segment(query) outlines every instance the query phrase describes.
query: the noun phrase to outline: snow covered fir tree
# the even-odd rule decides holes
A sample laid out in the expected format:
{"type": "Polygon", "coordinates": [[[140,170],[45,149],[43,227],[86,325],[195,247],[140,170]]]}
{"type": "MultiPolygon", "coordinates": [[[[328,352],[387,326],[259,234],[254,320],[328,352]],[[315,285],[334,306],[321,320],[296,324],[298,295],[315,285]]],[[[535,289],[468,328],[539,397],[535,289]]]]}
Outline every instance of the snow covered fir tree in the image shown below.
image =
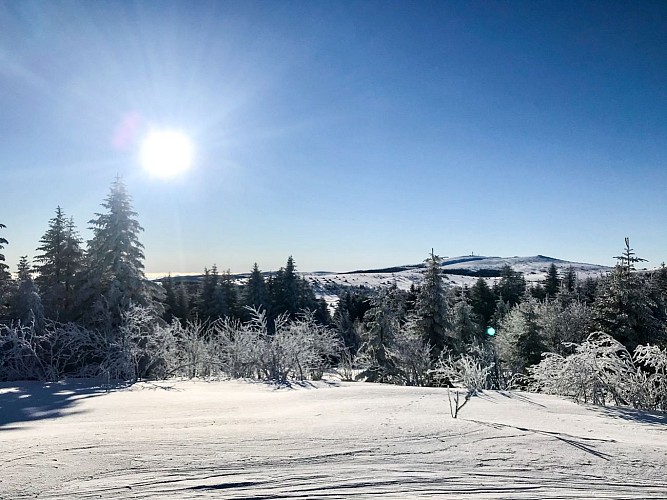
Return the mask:
{"type": "MultiPolygon", "coordinates": [[[[639,271],[635,265],[643,260],[635,255],[628,239],[615,267],[604,276],[580,278],[572,267],[546,266],[543,281],[531,281],[507,264],[496,273],[486,272],[464,286],[448,284],[442,260],[433,250],[423,264],[421,279],[405,290],[390,281],[379,287],[347,285],[335,288],[338,299],[328,303],[299,270],[292,255],[276,272],[262,272],[257,262],[246,275],[234,275],[213,264],[199,276],[167,276],[154,282],[145,277],[141,226],[123,180],[116,178],[99,212],[89,222],[92,236],[84,246],[73,219],[58,205],[32,257],[23,256],[13,277],[0,253],[0,379],[60,379],[67,376],[104,376],[108,380],[220,375],[280,379],[320,377],[325,370],[337,371],[343,378],[406,385],[435,386],[470,385],[474,390],[516,388],[554,393],[597,404],[615,403],[650,409],[667,410],[667,268],[639,271]]],[[[0,237],[0,251],[12,239],[0,237]]]]}

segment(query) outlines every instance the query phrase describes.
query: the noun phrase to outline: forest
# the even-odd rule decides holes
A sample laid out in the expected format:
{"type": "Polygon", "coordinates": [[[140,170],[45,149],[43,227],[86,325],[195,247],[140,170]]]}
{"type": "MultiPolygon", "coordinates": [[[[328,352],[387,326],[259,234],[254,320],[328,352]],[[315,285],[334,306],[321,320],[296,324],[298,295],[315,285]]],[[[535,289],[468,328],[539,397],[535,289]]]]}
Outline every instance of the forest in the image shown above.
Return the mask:
{"type": "MultiPolygon", "coordinates": [[[[542,283],[528,283],[523,275],[506,265],[495,279],[478,278],[472,287],[446,287],[439,257],[433,252],[427,257],[422,283],[406,291],[394,285],[377,289],[350,287],[342,293],[334,312],[315,293],[298,271],[291,255],[280,270],[264,274],[257,263],[242,281],[214,265],[195,280],[169,276],[154,282],[145,277],[141,227],[124,183],[116,178],[101,206],[104,210],[89,221],[92,237],[84,244],[72,219],[58,206],[31,260],[25,255],[12,275],[0,252],[0,380],[60,380],[70,377],[101,377],[108,382],[181,377],[224,377],[269,380],[280,383],[321,378],[326,371],[335,370],[343,379],[416,386],[464,387],[468,398],[482,390],[516,388],[566,396],[583,403],[623,405],[667,412],[667,267],[642,272],[635,267],[640,261],[627,239],[612,271],[598,278],[579,279],[572,269],[559,270],[552,263],[542,283]]],[[[10,229],[0,224],[7,237],[0,237],[0,251],[11,242],[10,229]]]]}

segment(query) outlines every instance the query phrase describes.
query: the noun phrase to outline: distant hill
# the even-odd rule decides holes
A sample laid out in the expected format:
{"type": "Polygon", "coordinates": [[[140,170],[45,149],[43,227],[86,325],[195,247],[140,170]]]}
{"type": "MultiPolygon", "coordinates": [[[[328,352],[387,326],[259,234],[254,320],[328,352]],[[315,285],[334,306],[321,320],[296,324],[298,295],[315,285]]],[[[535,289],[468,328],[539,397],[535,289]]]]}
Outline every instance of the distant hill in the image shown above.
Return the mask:
{"type": "MultiPolygon", "coordinates": [[[[469,256],[448,257],[443,259],[442,266],[446,282],[452,286],[472,285],[480,276],[494,282],[500,275],[502,268],[506,265],[524,274],[527,281],[534,282],[544,280],[548,267],[553,263],[562,275],[571,267],[580,279],[599,276],[611,270],[608,266],[567,261],[542,255],[524,257],[503,257],[469,256]]],[[[425,264],[412,264],[384,268],[361,270],[341,273],[319,272],[302,274],[310,281],[319,297],[323,297],[331,304],[336,302],[339,293],[348,287],[358,287],[375,288],[395,283],[400,289],[408,289],[413,285],[420,285],[425,264]]]]}

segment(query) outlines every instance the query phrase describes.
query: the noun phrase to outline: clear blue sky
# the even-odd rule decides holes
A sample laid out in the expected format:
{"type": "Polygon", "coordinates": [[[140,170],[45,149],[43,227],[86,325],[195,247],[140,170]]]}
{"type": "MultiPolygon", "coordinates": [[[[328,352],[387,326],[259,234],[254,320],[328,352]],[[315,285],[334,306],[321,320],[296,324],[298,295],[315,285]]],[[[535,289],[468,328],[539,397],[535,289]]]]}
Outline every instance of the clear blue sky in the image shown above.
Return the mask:
{"type": "Polygon", "coordinates": [[[444,257],[471,253],[506,256],[543,254],[571,260],[610,264],[628,235],[638,254],[656,265],[667,259],[667,2],[574,2],[362,1],[32,2],[0,2],[0,222],[8,226],[0,234],[10,241],[4,252],[13,271],[20,255],[32,256],[58,204],[74,219],[83,237],[117,173],[124,177],[143,227],[147,272],[197,272],[214,264],[234,272],[248,271],[256,260],[264,271],[279,268],[292,253],[300,270],[344,270],[421,262],[433,248],[444,257]],[[137,163],[137,150],[148,127],[155,124],[188,131],[196,145],[196,161],[189,174],[168,181],[151,178],[137,163]]]}

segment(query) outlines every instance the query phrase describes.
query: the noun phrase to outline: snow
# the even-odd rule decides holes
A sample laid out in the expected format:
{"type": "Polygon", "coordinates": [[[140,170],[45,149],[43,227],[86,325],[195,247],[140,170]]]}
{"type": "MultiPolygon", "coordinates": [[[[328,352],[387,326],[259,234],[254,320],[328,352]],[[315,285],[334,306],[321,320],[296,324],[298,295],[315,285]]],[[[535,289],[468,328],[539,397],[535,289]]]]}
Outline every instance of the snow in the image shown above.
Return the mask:
{"type": "Polygon", "coordinates": [[[107,392],[86,380],[55,384],[29,383],[0,383],[0,498],[290,498],[481,498],[485,499],[642,498],[666,498],[664,475],[667,465],[667,415],[614,408],[583,407],[553,396],[515,392],[486,392],[468,402],[456,420],[450,417],[446,390],[332,381],[285,388],[238,381],[180,381],[137,384],[107,392]]]}
{"type": "MultiPolygon", "coordinates": [[[[599,265],[573,262],[538,255],[529,257],[504,257],[464,256],[443,258],[442,267],[446,286],[473,286],[479,277],[472,275],[448,274],[448,270],[459,272],[467,270],[472,274],[481,270],[493,270],[498,271],[507,264],[516,271],[523,273],[527,282],[542,282],[551,263],[555,264],[562,276],[571,266],[580,280],[589,277],[598,277],[607,273],[611,268],[599,265]]],[[[317,297],[325,300],[332,311],[336,308],[339,293],[346,287],[356,286],[374,289],[395,283],[399,289],[409,290],[412,285],[418,286],[423,278],[423,269],[413,265],[395,266],[406,270],[391,272],[381,272],[377,271],[342,273],[315,272],[311,273],[301,273],[312,284],[317,297]]],[[[499,278],[485,278],[490,286],[499,278]]]]}

